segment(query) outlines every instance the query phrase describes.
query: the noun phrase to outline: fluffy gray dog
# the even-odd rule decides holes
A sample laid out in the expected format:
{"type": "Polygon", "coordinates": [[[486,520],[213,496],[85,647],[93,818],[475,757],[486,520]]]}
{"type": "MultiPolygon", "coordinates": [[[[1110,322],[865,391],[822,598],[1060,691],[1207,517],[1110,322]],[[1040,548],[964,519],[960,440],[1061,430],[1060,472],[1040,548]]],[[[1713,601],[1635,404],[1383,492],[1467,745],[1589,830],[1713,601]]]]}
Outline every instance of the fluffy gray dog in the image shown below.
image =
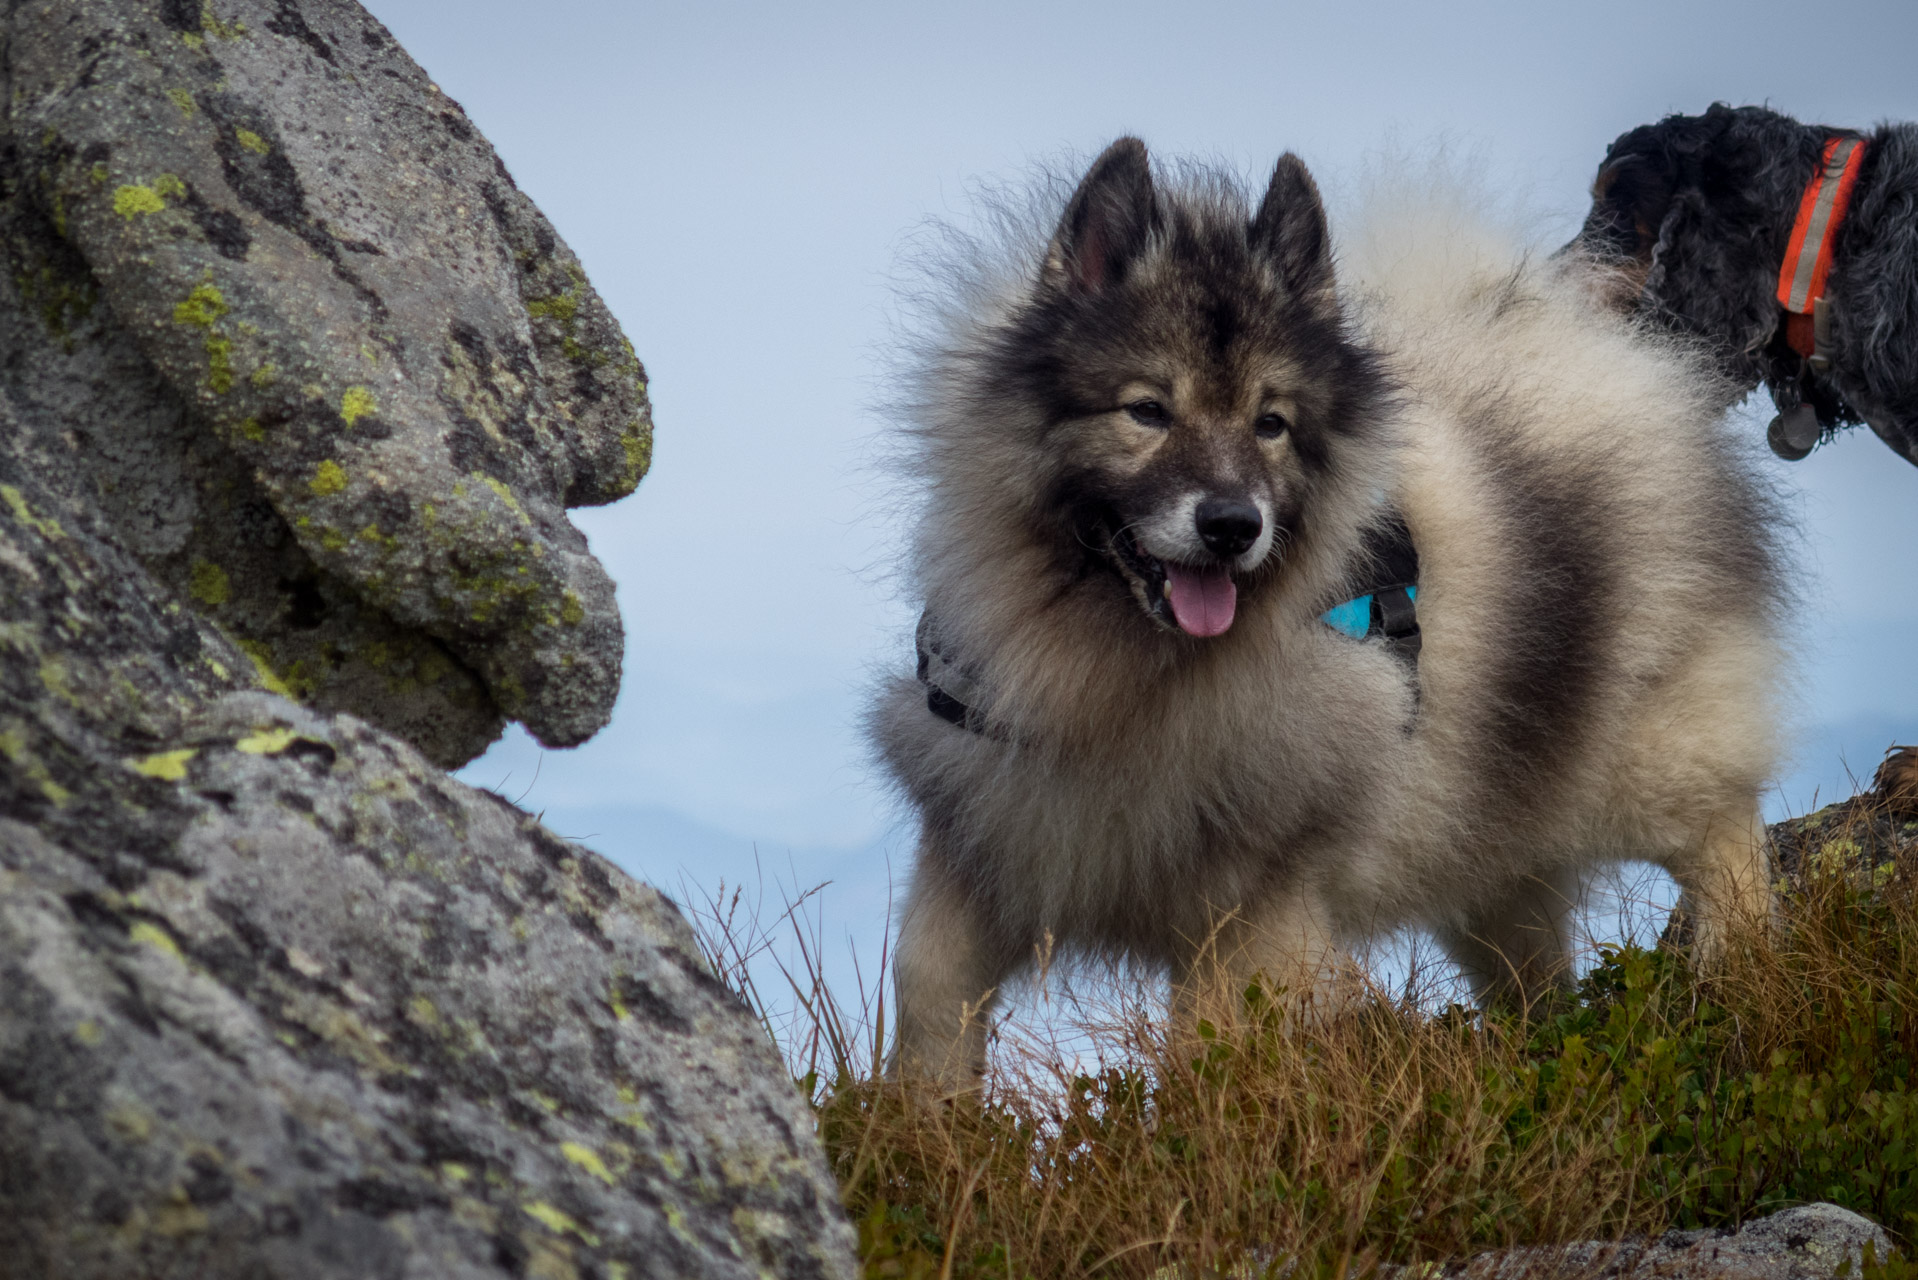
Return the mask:
{"type": "Polygon", "coordinates": [[[921,815],[923,833],[896,951],[898,1063],[960,1088],[979,1075],[993,996],[1050,939],[1066,953],[1122,955],[1171,969],[1179,1017],[1230,1017],[1253,974],[1301,1002],[1341,989],[1342,944],[1411,923],[1432,928],[1483,994],[1527,1000],[1566,977],[1568,911],[1595,865],[1639,857],[1665,865],[1684,887],[1704,954],[1769,903],[1758,794],[1772,768],[1779,584],[1763,495],[1723,435],[1717,375],[1590,302],[1585,284],[1491,229],[1430,186],[1375,201],[1337,279],[1319,192],[1297,158],[1282,157],[1258,205],[1218,175],[1156,176],[1139,141],[1122,138],[1030,235],[1015,234],[968,266],[919,370],[904,439],[924,501],[911,561],[924,602],[919,672],[887,683],[871,718],[884,763],[921,815]]]}
{"type": "Polygon", "coordinates": [[[1780,408],[1770,441],[1782,456],[1797,458],[1842,426],[1865,422],[1897,453],[1918,465],[1918,126],[1886,123],[1870,133],[1804,124],[1766,108],[1715,105],[1699,116],[1674,115],[1623,134],[1611,146],[1593,184],[1593,206],[1573,247],[1617,270],[1607,297],[1616,307],[1706,343],[1740,395],[1764,381],[1780,408]],[[1792,298],[1793,273],[1801,286],[1815,286],[1823,248],[1822,291],[1804,287],[1792,298]]]}

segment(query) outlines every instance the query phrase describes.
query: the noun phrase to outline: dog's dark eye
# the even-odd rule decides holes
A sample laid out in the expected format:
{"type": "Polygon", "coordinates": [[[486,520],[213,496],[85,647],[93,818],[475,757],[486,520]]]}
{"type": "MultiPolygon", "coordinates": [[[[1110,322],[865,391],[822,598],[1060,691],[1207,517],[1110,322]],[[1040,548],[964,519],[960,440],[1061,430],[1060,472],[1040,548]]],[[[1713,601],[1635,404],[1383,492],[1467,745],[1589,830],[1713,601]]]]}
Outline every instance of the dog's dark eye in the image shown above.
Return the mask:
{"type": "Polygon", "coordinates": [[[1275,439],[1284,434],[1290,425],[1285,417],[1277,413],[1267,413],[1258,418],[1254,425],[1255,433],[1260,439],[1275,439]]]}
{"type": "Polygon", "coordinates": [[[1169,425],[1169,414],[1160,402],[1148,399],[1134,402],[1125,406],[1127,411],[1135,421],[1147,426],[1162,427],[1169,425]]]}

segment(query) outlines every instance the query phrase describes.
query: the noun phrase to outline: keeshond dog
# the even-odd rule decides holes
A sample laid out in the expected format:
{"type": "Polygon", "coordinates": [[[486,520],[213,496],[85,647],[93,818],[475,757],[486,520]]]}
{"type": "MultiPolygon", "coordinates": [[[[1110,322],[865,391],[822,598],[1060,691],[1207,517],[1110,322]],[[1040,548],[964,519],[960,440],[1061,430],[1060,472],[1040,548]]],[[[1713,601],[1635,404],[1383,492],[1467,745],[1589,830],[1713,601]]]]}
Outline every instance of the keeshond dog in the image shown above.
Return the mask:
{"type": "Polygon", "coordinates": [[[1339,280],[1319,191],[1299,159],[1282,156],[1256,210],[1229,178],[1155,175],[1142,142],[1126,137],[1100,155],[1045,233],[967,278],[916,374],[903,444],[923,499],[910,565],[924,601],[917,674],[886,683],[870,720],[881,758],[923,823],[895,955],[898,1066],[962,1088],[981,1074],[993,997],[1045,947],[1166,967],[1179,1017],[1228,1016],[1251,979],[1308,1005],[1343,988],[1348,942],[1411,924],[1430,928],[1484,998],[1530,999],[1566,977],[1568,911],[1594,866],[1646,858],[1677,877],[1701,955],[1770,906],[1759,790],[1772,771],[1781,579],[1765,493],[1721,426],[1722,390],[1705,364],[1589,306],[1586,287],[1443,205],[1404,200],[1345,248],[1339,280]]]}

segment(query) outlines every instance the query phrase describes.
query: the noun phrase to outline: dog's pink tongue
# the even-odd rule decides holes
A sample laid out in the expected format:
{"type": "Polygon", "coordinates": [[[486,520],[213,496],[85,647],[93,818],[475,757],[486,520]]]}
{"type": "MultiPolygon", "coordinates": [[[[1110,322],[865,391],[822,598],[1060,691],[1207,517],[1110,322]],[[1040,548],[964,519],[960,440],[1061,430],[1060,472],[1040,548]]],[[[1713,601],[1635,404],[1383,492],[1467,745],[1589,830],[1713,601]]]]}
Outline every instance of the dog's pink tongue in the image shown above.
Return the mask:
{"type": "Polygon", "coordinates": [[[1175,619],[1183,630],[1196,637],[1211,637],[1224,633],[1234,621],[1236,605],[1236,587],[1226,569],[1196,570],[1168,564],[1166,568],[1170,600],[1175,619]]]}

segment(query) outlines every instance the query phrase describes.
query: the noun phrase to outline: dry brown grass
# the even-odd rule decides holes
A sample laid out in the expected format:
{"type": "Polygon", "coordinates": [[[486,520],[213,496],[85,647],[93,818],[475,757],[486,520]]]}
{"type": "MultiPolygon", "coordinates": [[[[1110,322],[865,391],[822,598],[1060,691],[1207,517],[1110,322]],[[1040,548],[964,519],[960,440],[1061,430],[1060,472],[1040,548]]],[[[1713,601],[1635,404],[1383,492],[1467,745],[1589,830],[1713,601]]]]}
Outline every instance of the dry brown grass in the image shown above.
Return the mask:
{"type": "MultiPolygon", "coordinates": [[[[1348,1276],[1388,1263],[1441,1263],[1498,1246],[1572,1241],[1727,1222],[1803,1200],[1832,1199],[1879,1219],[1900,1239],[1918,1235],[1918,1100],[1910,1090],[1918,1037],[1918,827],[1859,806],[1804,829],[1776,931],[1755,931],[1709,981],[1697,981],[1679,955],[1634,947],[1610,949],[1576,993],[1527,1021],[1379,993],[1352,1013],[1295,1029],[1261,992],[1249,991],[1245,1023],[1197,1043],[1170,1044],[1150,1003],[1127,997],[1077,1020],[1073,1045],[1007,1037],[981,1094],[942,1100],[883,1076],[884,992],[864,986],[844,1004],[818,978],[818,928],[790,910],[777,925],[798,939],[790,1018],[772,1028],[814,1103],[820,1134],[858,1228],[867,1276],[1030,1277],[1229,1273],[1348,1276]]],[[[742,926],[735,895],[730,922],[716,905],[703,923],[717,968],[763,1012],[749,964],[774,931],[742,926]]]]}

